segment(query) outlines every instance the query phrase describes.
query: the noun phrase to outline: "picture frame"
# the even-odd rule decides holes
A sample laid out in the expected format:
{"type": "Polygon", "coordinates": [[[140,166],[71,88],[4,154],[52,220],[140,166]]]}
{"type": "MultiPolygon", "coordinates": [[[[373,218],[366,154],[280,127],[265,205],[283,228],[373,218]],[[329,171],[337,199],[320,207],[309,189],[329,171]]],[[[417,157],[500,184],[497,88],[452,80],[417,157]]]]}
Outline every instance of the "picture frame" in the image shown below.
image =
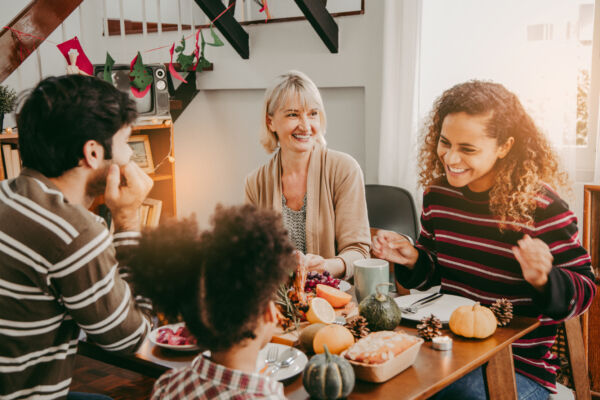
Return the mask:
{"type": "Polygon", "coordinates": [[[153,160],[151,152],[150,144],[148,135],[133,135],[129,138],[128,142],[133,151],[131,159],[145,172],[150,173],[154,172],[154,167],[153,160]]]}

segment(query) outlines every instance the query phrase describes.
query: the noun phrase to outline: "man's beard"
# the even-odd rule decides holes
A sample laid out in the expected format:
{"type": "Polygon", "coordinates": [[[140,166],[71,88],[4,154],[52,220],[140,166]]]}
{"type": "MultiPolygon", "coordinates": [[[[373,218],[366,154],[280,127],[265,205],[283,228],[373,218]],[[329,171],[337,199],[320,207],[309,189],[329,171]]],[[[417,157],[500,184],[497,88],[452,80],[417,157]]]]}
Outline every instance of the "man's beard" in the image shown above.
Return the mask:
{"type": "Polygon", "coordinates": [[[101,169],[97,170],[97,171],[88,181],[86,187],[86,195],[91,198],[94,198],[105,193],[107,177],[108,173],[111,163],[104,159],[104,163],[101,169]]]}

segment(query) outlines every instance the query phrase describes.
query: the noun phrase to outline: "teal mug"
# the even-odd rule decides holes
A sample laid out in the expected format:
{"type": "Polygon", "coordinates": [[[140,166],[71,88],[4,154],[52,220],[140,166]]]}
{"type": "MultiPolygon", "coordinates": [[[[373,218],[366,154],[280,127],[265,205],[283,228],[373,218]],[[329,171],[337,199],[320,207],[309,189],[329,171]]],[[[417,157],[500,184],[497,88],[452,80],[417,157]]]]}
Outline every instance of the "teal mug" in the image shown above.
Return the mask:
{"type": "MultiPolygon", "coordinates": [[[[389,284],[389,261],[378,259],[362,259],[354,261],[354,281],[356,297],[359,303],[365,298],[376,292],[376,286],[382,283],[389,284]]],[[[379,288],[381,293],[387,294],[388,292],[389,286],[379,288]]]]}

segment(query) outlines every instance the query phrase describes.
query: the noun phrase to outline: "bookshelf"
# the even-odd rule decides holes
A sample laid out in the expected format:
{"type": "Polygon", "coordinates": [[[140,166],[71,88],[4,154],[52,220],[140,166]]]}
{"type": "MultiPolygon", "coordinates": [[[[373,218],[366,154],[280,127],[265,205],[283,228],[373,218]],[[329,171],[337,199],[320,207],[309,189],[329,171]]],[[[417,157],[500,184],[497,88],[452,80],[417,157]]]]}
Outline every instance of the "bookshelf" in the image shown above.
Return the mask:
{"type": "MultiPolygon", "coordinates": [[[[132,127],[132,135],[144,135],[148,136],[150,155],[152,158],[153,172],[148,171],[149,176],[153,179],[154,185],[148,196],[147,204],[150,204],[156,211],[157,204],[156,200],[160,200],[160,218],[157,220],[159,224],[167,219],[176,217],[175,167],[174,158],[174,147],[173,124],[171,120],[164,120],[157,124],[137,125],[132,127]]],[[[2,162],[0,166],[1,171],[0,176],[0,180],[6,179],[4,160],[2,152],[2,145],[10,145],[11,149],[18,149],[18,134],[14,132],[1,131],[0,136],[0,159],[2,162]]],[[[91,209],[97,211],[99,205],[102,204],[102,199],[97,199],[91,209]]]]}
{"type": "Polygon", "coordinates": [[[5,130],[0,133],[0,180],[11,178],[17,176],[20,171],[20,158],[18,152],[18,135],[11,131],[8,132],[5,130]]]}
{"type": "Polygon", "coordinates": [[[154,172],[149,172],[149,176],[153,179],[154,185],[148,196],[149,199],[154,199],[162,201],[162,208],[159,223],[165,220],[176,216],[175,167],[174,158],[174,143],[173,124],[170,119],[158,124],[140,125],[132,127],[132,136],[137,135],[147,135],[150,146],[150,150],[154,168],[154,172]]]}

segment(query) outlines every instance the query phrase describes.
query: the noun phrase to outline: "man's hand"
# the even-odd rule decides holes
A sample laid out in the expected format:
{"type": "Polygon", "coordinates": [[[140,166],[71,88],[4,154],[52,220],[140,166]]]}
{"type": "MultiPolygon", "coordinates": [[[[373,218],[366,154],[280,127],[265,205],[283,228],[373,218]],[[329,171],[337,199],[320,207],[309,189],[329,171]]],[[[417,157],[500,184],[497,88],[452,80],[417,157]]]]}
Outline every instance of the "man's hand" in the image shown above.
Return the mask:
{"type": "Polygon", "coordinates": [[[553,257],[548,246],[541,240],[536,238],[534,239],[528,235],[524,235],[522,239],[517,242],[518,246],[513,246],[512,250],[521,267],[524,279],[534,287],[537,291],[542,291],[547,282],[549,274],[552,268],[553,257]]]}
{"type": "Polygon", "coordinates": [[[380,230],[373,239],[372,248],[373,254],[378,258],[382,259],[405,266],[410,269],[413,269],[418,259],[418,252],[416,249],[405,236],[391,231],[380,230]]]}
{"type": "Polygon", "coordinates": [[[112,213],[115,225],[115,229],[121,231],[140,231],[139,208],[153,186],[153,180],[144,172],[132,161],[131,161],[120,169],[116,164],[111,165],[107,177],[105,193],[105,203],[112,213]],[[124,179],[121,179],[121,173],[124,179]]]}

